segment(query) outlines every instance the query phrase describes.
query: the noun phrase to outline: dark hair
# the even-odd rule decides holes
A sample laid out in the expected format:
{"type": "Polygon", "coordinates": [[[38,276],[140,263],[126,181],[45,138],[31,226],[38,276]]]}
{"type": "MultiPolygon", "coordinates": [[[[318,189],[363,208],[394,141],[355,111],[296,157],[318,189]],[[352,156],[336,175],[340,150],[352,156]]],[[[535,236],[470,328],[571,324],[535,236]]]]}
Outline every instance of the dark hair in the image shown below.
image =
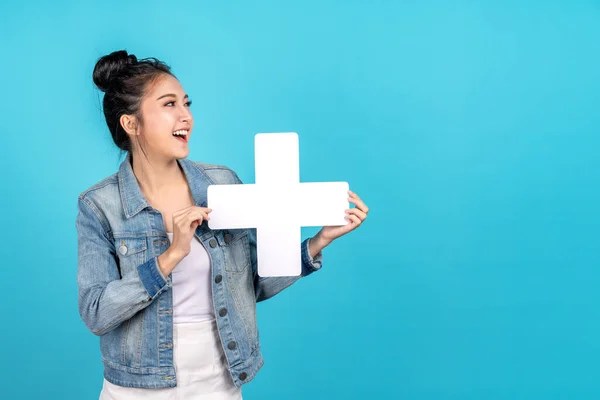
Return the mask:
{"type": "Polygon", "coordinates": [[[168,65],[154,58],[137,59],[135,55],[129,54],[124,50],[118,50],[102,57],[97,62],[93,71],[93,81],[100,90],[105,93],[103,101],[103,110],[106,121],[114,142],[123,151],[131,152],[131,144],[130,139],[120,123],[120,117],[125,114],[137,116],[140,125],[142,121],[140,109],[141,102],[147,88],[163,74],[174,76],[168,65]]]}

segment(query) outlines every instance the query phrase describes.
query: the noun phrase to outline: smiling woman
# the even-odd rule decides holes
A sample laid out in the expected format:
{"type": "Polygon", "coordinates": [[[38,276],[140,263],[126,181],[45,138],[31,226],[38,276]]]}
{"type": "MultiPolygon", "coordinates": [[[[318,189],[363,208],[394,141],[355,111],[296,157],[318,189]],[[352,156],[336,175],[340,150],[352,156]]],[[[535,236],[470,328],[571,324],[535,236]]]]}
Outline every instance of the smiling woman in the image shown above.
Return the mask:
{"type": "Polygon", "coordinates": [[[357,227],[366,217],[367,207],[353,192],[348,199],[357,206],[347,212],[350,223],[342,227],[325,227],[314,237],[300,242],[302,271],[300,276],[278,277],[259,277],[257,273],[256,229],[211,230],[206,223],[212,210],[206,207],[207,187],[216,184],[241,184],[238,174],[226,167],[187,160],[194,121],[190,109],[191,101],[168,66],[154,58],[140,60],[122,50],[99,58],[93,73],[93,81],[105,94],[103,102],[105,119],[115,144],[128,155],[116,173],[103,179],[79,195],[77,220],[79,312],[89,330],[99,337],[105,376],[100,399],[241,399],[241,386],[251,381],[263,365],[256,318],[256,303],[274,296],[301,278],[321,269],[321,250],[335,239],[357,227]]]}
{"type": "MultiPolygon", "coordinates": [[[[118,173],[80,194],[80,211],[77,218],[79,238],[79,307],[82,318],[91,331],[100,336],[105,370],[101,399],[145,399],[188,398],[241,399],[241,384],[252,379],[255,367],[237,373],[234,380],[229,368],[216,321],[211,288],[212,272],[219,270],[220,254],[210,254],[205,243],[211,236],[193,237],[211,210],[198,206],[204,196],[194,184],[204,178],[203,186],[212,183],[227,183],[226,178],[233,179],[235,173],[226,168],[213,166],[210,172],[204,172],[200,164],[185,160],[194,122],[189,108],[192,103],[168,65],[154,58],[139,60],[122,49],[100,58],[93,71],[93,81],[104,92],[103,107],[106,122],[115,144],[128,154],[118,173]],[[218,265],[211,265],[214,258],[218,265]]],[[[226,336],[238,339],[229,343],[229,350],[236,350],[236,358],[249,356],[236,349],[253,340],[228,331],[226,336]]],[[[240,329],[221,325],[222,329],[240,329]]],[[[229,312],[235,318],[235,310],[229,312]]]]}

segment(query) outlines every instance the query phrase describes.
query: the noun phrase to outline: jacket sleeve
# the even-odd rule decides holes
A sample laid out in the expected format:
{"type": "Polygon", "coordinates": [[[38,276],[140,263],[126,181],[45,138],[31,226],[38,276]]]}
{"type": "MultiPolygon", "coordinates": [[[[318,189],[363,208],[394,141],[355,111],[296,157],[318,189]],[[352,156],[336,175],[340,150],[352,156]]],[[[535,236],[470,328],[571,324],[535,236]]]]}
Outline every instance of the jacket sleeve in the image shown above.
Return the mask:
{"type": "Polygon", "coordinates": [[[119,326],[122,322],[132,317],[138,312],[148,306],[157,297],[171,286],[170,280],[163,277],[158,265],[157,257],[154,257],[137,267],[137,271],[122,278],[117,263],[114,243],[107,237],[108,223],[105,228],[101,222],[100,213],[95,205],[84,198],[79,197],[78,204],[78,214],[76,220],[76,226],[78,237],[78,270],[77,274],[78,292],[78,304],[80,316],[89,330],[96,335],[103,335],[119,326]]]}
{"type": "Polygon", "coordinates": [[[301,275],[297,276],[281,277],[262,277],[258,275],[256,241],[256,228],[249,229],[249,243],[252,269],[254,276],[254,288],[257,302],[263,301],[275,295],[291,285],[302,277],[307,276],[320,269],[322,265],[322,253],[317,254],[314,258],[311,257],[308,246],[310,239],[306,239],[300,244],[301,248],[302,268],[301,275]]]}

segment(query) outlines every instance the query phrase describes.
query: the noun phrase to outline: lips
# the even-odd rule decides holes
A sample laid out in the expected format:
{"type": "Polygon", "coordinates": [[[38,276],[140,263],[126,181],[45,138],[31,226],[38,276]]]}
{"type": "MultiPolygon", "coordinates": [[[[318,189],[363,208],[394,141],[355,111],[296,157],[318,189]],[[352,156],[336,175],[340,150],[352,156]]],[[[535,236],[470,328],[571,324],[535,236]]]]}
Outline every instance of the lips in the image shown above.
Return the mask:
{"type": "Polygon", "coordinates": [[[179,129],[181,130],[176,130],[173,134],[173,136],[178,140],[187,143],[188,139],[189,130],[185,129],[179,129]]]}
{"type": "Polygon", "coordinates": [[[174,136],[176,140],[180,141],[181,142],[187,143],[187,136],[174,136]]]}

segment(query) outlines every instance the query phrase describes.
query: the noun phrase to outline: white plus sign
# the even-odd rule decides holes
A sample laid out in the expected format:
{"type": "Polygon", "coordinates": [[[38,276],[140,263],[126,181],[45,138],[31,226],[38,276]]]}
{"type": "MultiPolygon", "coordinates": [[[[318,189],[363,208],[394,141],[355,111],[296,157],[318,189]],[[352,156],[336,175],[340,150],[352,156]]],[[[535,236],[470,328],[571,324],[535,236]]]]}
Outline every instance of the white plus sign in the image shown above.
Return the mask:
{"type": "Polygon", "coordinates": [[[326,182],[300,183],[298,134],[294,133],[263,133],[255,135],[255,184],[209,185],[207,192],[208,207],[212,209],[208,223],[210,229],[234,229],[257,228],[257,252],[258,274],[262,276],[296,276],[301,274],[301,227],[339,225],[347,225],[345,210],[350,207],[347,199],[349,186],[347,182],[326,182]]]}

